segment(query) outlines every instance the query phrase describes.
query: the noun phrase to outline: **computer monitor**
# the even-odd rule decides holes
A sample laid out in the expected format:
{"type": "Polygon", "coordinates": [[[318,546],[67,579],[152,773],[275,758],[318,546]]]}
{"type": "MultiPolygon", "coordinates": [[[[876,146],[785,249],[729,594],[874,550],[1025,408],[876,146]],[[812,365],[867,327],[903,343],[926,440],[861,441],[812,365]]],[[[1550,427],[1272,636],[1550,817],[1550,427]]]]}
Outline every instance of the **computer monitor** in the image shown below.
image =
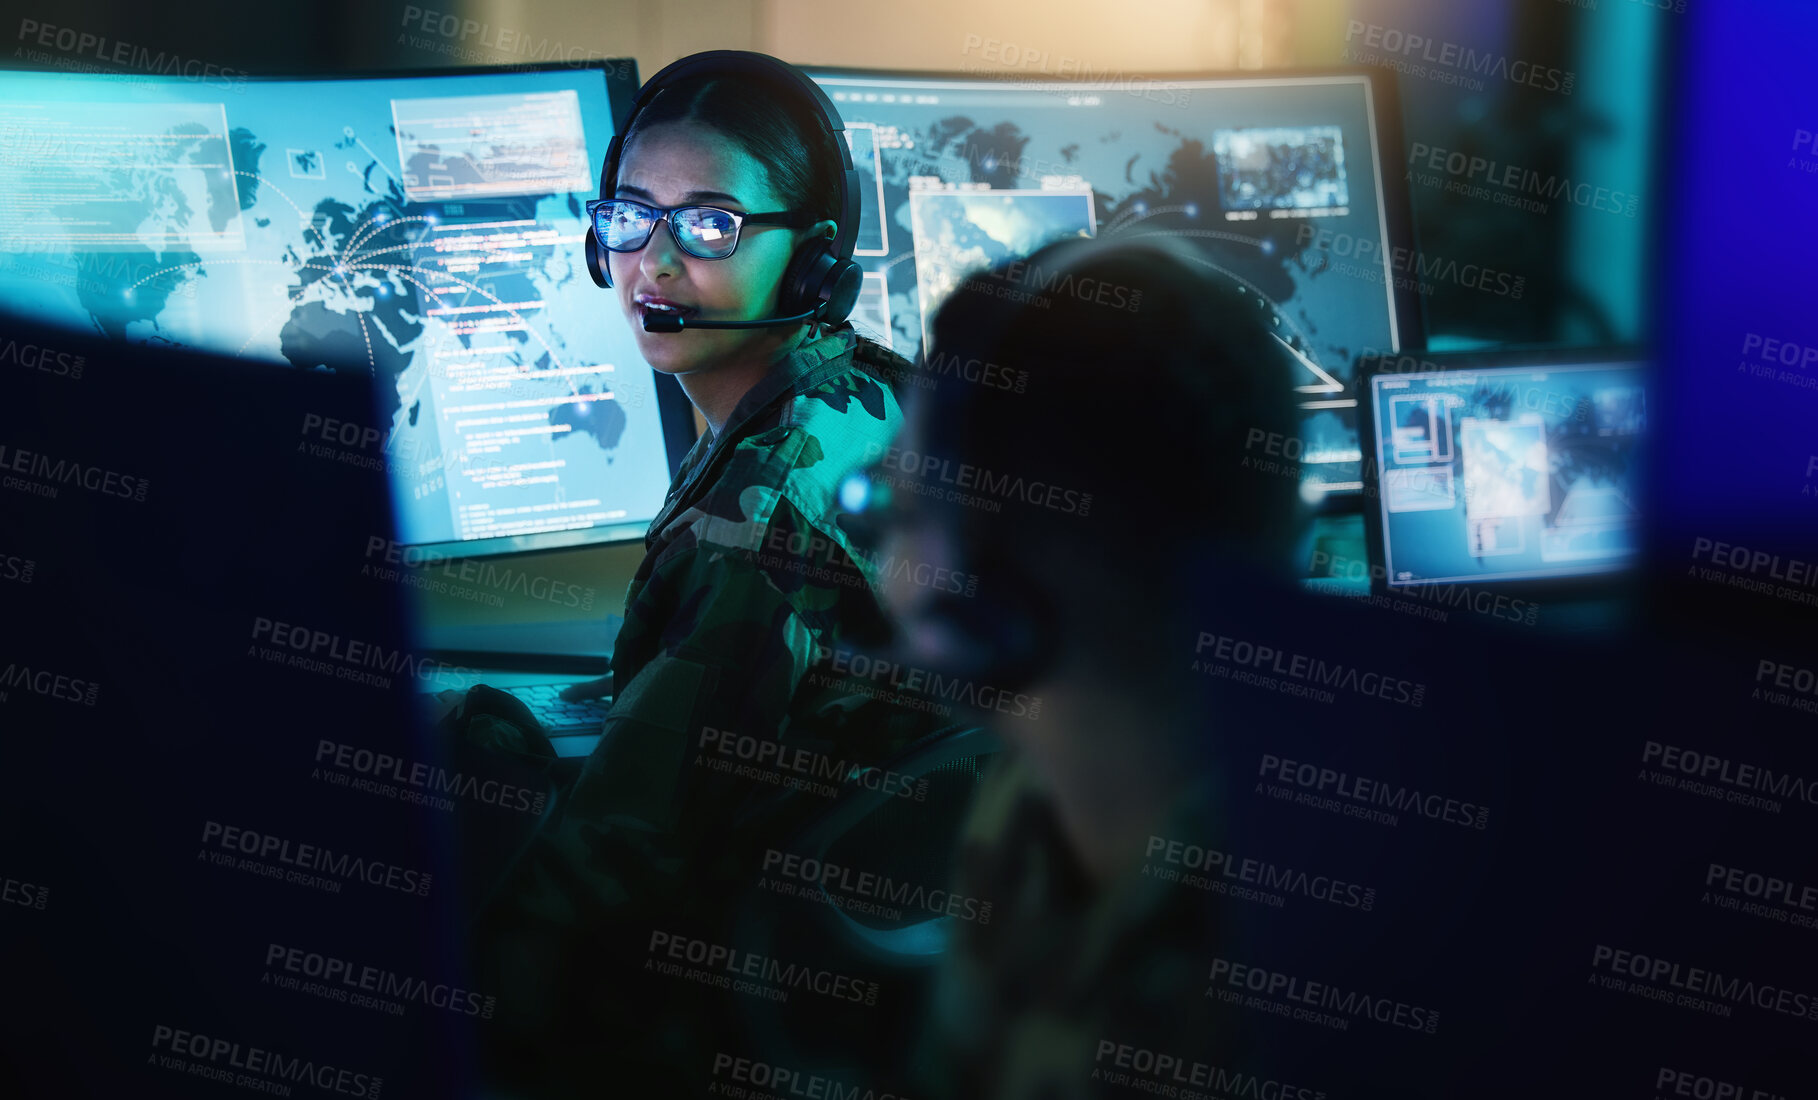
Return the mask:
{"type": "MultiPolygon", "coordinates": [[[[804,66],[839,108],[868,193],[856,254],[866,273],[854,323],[913,359],[924,345],[932,313],[970,270],[1029,253],[1059,237],[1171,235],[1199,245],[1207,264],[1245,281],[1276,305],[1306,353],[1304,371],[1294,380],[1305,412],[1303,484],[1316,499],[1346,497],[1353,508],[1362,486],[1356,358],[1365,348],[1414,349],[1424,345],[1415,295],[1391,266],[1409,253],[1410,227],[1400,162],[1399,111],[1392,74],[1375,70],[1063,80],[961,74],[903,73],[804,66]]],[[[924,363],[934,373],[964,365],[924,363]]]]}
{"type": "Polygon", "coordinates": [[[1638,555],[1650,381],[1646,360],[1631,350],[1526,350],[1385,357],[1370,363],[1368,389],[1373,454],[1368,471],[1370,541],[1381,591],[1450,584],[1557,585],[1585,578],[1604,578],[1632,567],[1638,555]]]}
{"type": "Polygon", "coordinates": [[[602,61],[579,65],[324,77],[155,77],[0,71],[0,288],[12,309],[139,344],[182,346],[307,368],[371,370],[389,401],[376,423],[314,425],[304,444],[348,448],[391,477],[400,540],[423,557],[481,555],[643,536],[692,433],[674,385],[660,390],[615,302],[593,285],[583,267],[584,201],[595,196],[600,160],[638,85],[634,62],[602,61]]]}

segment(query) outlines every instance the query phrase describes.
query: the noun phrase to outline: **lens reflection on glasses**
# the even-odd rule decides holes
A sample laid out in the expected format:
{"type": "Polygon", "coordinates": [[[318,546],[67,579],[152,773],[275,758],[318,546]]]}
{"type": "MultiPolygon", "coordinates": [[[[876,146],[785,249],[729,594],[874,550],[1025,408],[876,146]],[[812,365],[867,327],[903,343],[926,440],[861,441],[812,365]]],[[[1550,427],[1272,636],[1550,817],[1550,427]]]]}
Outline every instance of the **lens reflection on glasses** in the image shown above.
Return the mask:
{"type": "MultiPolygon", "coordinates": [[[[729,212],[709,207],[683,207],[670,211],[667,216],[678,244],[687,252],[700,258],[725,258],[737,244],[738,219],[729,212]]],[[[605,228],[602,235],[608,247],[618,251],[636,251],[646,244],[662,216],[658,211],[631,200],[615,200],[599,208],[605,228]]]]}

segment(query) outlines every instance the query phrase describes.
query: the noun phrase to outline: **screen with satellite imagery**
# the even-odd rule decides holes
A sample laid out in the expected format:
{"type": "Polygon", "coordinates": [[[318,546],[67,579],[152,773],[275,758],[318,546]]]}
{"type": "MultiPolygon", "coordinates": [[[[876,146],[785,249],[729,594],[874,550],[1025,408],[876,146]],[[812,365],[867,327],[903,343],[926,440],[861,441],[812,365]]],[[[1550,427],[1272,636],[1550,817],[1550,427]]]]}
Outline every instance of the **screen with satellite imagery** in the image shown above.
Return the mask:
{"type": "Polygon", "coordinates": [[[1534,364],[1373,375],[1371,386],[1385,574],[1390,587],[1465,581],[1540,579],[1610,572],[1628,566],[1637,550],[1639,483],[1648,408],[1642,363],[1555,366],[1534,364]]]}
{"type": "Polygon", "coordinates": [[[202,81],[0,71],[0,283],[10,308],[137,343],[190,346],[306,368],[370,368],[390,406],[366,458],[390,472],[402,543],[451,547],[467,555],[641,535],[660,507],[671,475],[653,379],[620,312],[582,268],[583,207],[612,131],[607,67],[630,64],[603,62],[596,66],[355,79],[202,81]]]}
{"type": "MultiPolygon", "coordinates": [[[[1389,264],[1407,248],[1391,238],[1390,182],[1381,178],[1381,89],[1366,73],[1088,83],[810,69],[843,116],[867,204],[855,253],[867,275],[854,323],[913,359],[922,350],[933,310],[965,276],[1065,237],[1171,235],[1197,244],[1206,264],[1241,279],[1277,305],[1303,355],[1303,375],[1294,379],[1304,411],[1302,481],[1317,494],[1357,493],[1363,487],[1355,360],[1369,347],[1420,347],[1421,334],[1399,301],[1389,264]]],[[[931,376],[944,365],[924,363],[931,376]]]]}

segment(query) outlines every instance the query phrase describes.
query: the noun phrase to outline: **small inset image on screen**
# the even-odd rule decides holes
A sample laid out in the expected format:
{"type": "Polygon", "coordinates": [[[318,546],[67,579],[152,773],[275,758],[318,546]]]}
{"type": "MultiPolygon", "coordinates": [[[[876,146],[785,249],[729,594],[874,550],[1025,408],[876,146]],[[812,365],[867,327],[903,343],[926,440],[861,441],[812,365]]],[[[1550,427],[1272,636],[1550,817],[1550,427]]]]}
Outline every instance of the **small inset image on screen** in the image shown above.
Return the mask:
{"type": "Polygon", "coordinates": [[[892,335],[889,299],[886,282],[882,274],[865,272],[862,277],[860,292],[849,319],[858,332],[888,347],[893,347],[895,342],[892,335]]]}
{"type": "Polygon", "coordinates": [[[1094,203],[1090,190],[919,190],[910,192],[919,311],[925,326],[948,296],[970,275],[1031,254],[1046,245],[1062,239],[1094,235],[1094,203]]]}
{"type": "Polygon", "coordinates": [[[1442,394],[1419,394],[1391,397],[1391,412],[1394,419],[1392,438],[1394,455],[1398,462],[1448,462],[1452,456],[1450,421],[1447,415],[1449,396],[1442,394]]]}
{"type": "Polygon", "coordinates": [[[1525,414],[1516,421],[1487,420],[1470,417],[1462,418],[1459,427],[1463,459],[1466,513],[1469,518],[1544,515],[1550,511],[1547,441],[1543,423],[1537,414],[1525,414]]]}
{"type": "Polygon", "coordinates": [[[854,256],[884,256],[889,254],[888,223],[883,219],[884,194],[879,167],[879,158],[876,128],[869,124],[853,123],[846,127],[845,132],[855,169],[859,175],[862,192],[859,224],[854,249],[854,256]]]}
{"type": "Polygon", "coordinates": [[[1347,214],[1350,200],[1346,176],[1342,131],[1337,125],[1216,131],[1213,150],[1217,158],[1220,200],[1228,219],[1249,221],[1263,212],[1272,217],[1347,214]]]}
{"type": "Polygon", "coordinates": [[[417,202],[510,195],[587,191],[592,182],[592,170],[577,92],[566,89],[545,93],[398,98],[392,101],[393,128],[406,198],[417,202]]]}

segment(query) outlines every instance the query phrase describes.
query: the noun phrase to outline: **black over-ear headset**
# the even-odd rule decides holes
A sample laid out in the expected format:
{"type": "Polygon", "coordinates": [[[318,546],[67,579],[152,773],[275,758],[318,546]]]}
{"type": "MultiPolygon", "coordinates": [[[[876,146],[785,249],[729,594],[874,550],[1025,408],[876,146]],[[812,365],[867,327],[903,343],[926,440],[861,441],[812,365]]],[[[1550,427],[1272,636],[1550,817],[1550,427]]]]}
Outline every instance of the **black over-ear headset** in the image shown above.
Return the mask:
{"type": "MultiPolygon", "coordinates": [[[[796,250],[781,279],[778,301],[779,316],[749,321],[711,321],[653,316],[646,320],[647,331],[680,331],[684,328],[750,328],[809,322],[833,325],[845,320],[855,305],[862,282],[862,271],[852,260],[862,205],[862,187],[854,168],[841,117],[824,91],[800,70],[767,54],[745,51],[709,51],[691,55],[666,66],[644,84],[633,103],[623,131],[612,139],[602,168],[599,198],[613,198],[626,134],[632,133],[638,115],[666,85],[691,77],[709,75],[731,78],[749,77],[760,87],[753,94],[772,88],[796,92],[830,138],[841,160],[839,212],[835,237],[806,241],[796,250]]],[[[607,251],[590,225],[584,239],[587,268],[595,284],[603,288],[612,287],[607,251]]]]}

